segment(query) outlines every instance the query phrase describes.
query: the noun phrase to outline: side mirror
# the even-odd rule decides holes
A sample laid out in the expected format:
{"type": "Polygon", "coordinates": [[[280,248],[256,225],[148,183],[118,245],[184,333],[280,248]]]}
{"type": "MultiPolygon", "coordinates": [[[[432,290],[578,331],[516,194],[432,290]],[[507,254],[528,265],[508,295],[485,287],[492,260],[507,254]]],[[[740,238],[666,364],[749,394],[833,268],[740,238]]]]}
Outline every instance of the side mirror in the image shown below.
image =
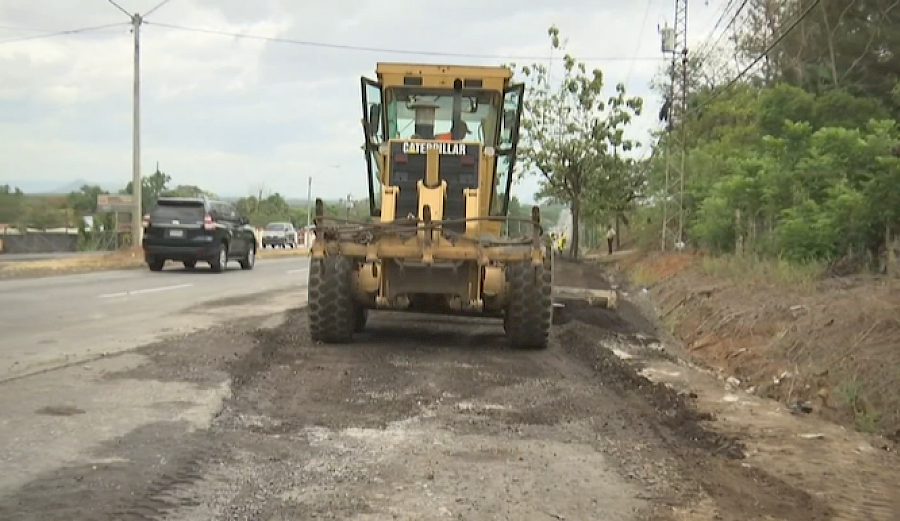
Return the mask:
{"type": "Polygon", "coordinates": [[[373,104],[369,106],[368,123],[369,127],[367,130],[370,136],[374,138],[378,135],[378,131],[380,127],[381,104],[373,104]]]}

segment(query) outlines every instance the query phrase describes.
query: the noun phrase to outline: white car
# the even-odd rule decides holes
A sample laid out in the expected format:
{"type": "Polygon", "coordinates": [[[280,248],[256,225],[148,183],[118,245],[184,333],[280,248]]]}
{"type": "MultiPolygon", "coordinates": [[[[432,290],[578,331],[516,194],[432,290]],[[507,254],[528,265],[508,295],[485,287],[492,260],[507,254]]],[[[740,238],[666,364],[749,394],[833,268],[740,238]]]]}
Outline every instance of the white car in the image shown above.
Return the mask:
{"type": "Polygon", "coordinates": [[[290,246],[292,248],[296,247],[298,243],[297,231],[291,223],[287,222],[274,222],[267,225],[263,233],[262,242],[263,249],[268,246],[274,247],[279,246],[283,248],[290,246]]]}

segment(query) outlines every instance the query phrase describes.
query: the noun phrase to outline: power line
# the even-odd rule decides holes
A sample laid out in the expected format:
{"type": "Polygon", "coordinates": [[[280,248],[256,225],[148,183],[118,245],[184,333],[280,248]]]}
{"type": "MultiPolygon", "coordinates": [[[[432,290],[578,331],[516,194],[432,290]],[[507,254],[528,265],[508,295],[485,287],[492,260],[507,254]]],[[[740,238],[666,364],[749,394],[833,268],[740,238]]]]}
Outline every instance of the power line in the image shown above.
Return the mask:
{"type": "Polygon", "coordinates": [[[709,45],[709,43],[717,30],[734,4],[736,0],[728,0],[728,2],[723,9],[713,27],[707,32],[708,36],[699,45],[695,54],[701,54],[709,45]]]}
{"type": "MultiPolygon", "coordinates": [[[[640,49],[640,48],[647,20],[648,19],[652,4],[652,0],[646,0],[646,6],[638,37],[638,43],[635,49],[635,59],[640,49]]],[[[636,60],[630,60],[629,67],[627,74],[626,73],[625,85],[628,84],[636,62],[636,60]]]]}
{"type": "Polygon", "coordinates": [[[120,26],[129,25],[125,23],[119,22],[120,23],[108,24],[100,26],[86,27],[75,29],[28,36],[9,39],[4,40],[0,40],[0,45],[10,43],[54,37],[59,36],[78,34],[120,26]]]}
{"type": "Polygon", "coordinates": [[[161,2],[154,7],[147,11],[142,17],[146,18],[147,17],[162,7],[166,4],[172,0],[162,0],[161,2]]]}
{"type": "Polygon", "coordinates": [[[53,31],[45,29],[26,27],[12,26],[4,25],[0,25],[0,29],[5,30],[17,31],[22,32],[39,32],[48,33],[53,31]]]}
{"type": "Polygon", "coordinates": [[[708,46],[707,54],[702,58],[706,57],[714,51],[716,47],[730,28],[737,22],[738,18],[747,5],[750,0],[744,0],[735,12],[730,22],[725,26],[717,39],[713,43],[708,46]]]}
{"type": "Polygon", "coordinates": [[[686,115],[694,114],[706,106],[735,84],[761,60],[765,57],[795,28],[804,20],[822,0],[814,0],[812,4],[797,17],[797,19],[788,26],[765,50],[746,67],[734,78],[722,88],[718,89],[698,106],[688,112],[686,115]]]}
{"type": "MultiPolygon", "coordinates": [[[[216,30],[182,26],[178,25],[145,21],[146,24],[165,28],[198,33],[279,43],[284,43],[305,46],[364,52],[375,52],[387,54],[393,54],[471,58],[497,59],[502,60],[547,60],[548,56],[509,56],[473,53],[461,53],[434,51],[395,49],[320,42],[278,37],[269,37],[244,33],[236,33],[216,30]]],[[[660,61],[659,57],[641,57],[608,56],[583,58],[579,61],[628,61],[632,60],[645,61],[660,61]]]]}

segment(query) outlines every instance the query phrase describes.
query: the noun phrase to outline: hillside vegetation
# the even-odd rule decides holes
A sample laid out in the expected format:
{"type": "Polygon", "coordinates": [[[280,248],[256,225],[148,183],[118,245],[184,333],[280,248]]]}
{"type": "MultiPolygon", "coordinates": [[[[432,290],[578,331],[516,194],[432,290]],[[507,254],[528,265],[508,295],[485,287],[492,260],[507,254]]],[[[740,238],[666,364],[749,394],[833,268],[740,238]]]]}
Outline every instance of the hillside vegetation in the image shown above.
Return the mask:
{"type": "MultiPolygon", "coordinates": [[[[800,262],[824,262],[844,273],[866,268],[883,268],[891,253],[900,222],[900,140],[897,124],[900,108],[900,12],[895,1],[846,1],[813,3],[808,0],[757,0],[748,2],[735,23],[722,34],[727,45],[699,47],[688,64],[690,91],[687,116],[673,130],[677,136],[684,129],[687,149],[684,194],[686,243],[717,253],[748,253],[800,262]],[[787,34],[760,62],[732,84],[741,69],[783,34],[787,34]],[[798,20],[792,32],[783,32],[798,20]]],[[[644,244],[657,244],[661,225],[661,207],[647,204],[634,209],[644,244]]],[[[664,183],[666,141],[671,136],[663,134],[650,161],[647,196],[661,197],[664,183]]]]}
{"type": "MultiPolygon", "coordinates": [[[[722,19],[736,21],[691,50],[688,68],[689,91],[686,117],[674,121],[671,134],[661,132],[646,165],[645,191],[627,213],[634,224],[629,237],[646,251],[639,262],[626,266],[633,284],[649,289],[648,294],[672,331],[683,341],[686,354],[727,375],[736,376],[742,390],[778,399],[793,410],[809,410],[863,431],[879,432],[900,442],[900,372],[895,371],[900,330],[896,259],[900,212],[900,3],[884,0],[753,0],[730,3],[722,19]],[[651,252],[660,246],[667,144],[685,136],[684,236],[687,252],[662,255],[651,252]]],[[[668,92],[666,72],[656,88],[668,92]]],[[[665,106],[659,117],[667,124],[670,113],[665,106]]]]}

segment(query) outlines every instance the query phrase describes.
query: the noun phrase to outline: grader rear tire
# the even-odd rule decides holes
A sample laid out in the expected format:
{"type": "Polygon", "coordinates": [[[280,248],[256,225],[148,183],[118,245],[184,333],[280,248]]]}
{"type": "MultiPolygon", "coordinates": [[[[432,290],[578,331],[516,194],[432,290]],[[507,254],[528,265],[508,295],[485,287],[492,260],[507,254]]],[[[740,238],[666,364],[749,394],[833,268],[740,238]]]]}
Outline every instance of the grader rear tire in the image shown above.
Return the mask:
{"type": "Polygon", "coordinates": [[[508,293],[509,302],[504,317],[504,327],[510,347],[518,349],[547,349],[549,342],[549,336],[552,319],[552,301],[551,270],[529,265],[515,265],[507,267],[508,293]]]}
{"type": "Polygon", "coordinates": [[[334,256],[319,260],[313,258],[310,263],[308,285],[309,300],[307,308],[309,329],[312,340],[328,343],[346,343],[351,341],[357,324],[357,315],[353,300],[351,282],[352,268],[350,260],[342,256],[334,256]]]}

